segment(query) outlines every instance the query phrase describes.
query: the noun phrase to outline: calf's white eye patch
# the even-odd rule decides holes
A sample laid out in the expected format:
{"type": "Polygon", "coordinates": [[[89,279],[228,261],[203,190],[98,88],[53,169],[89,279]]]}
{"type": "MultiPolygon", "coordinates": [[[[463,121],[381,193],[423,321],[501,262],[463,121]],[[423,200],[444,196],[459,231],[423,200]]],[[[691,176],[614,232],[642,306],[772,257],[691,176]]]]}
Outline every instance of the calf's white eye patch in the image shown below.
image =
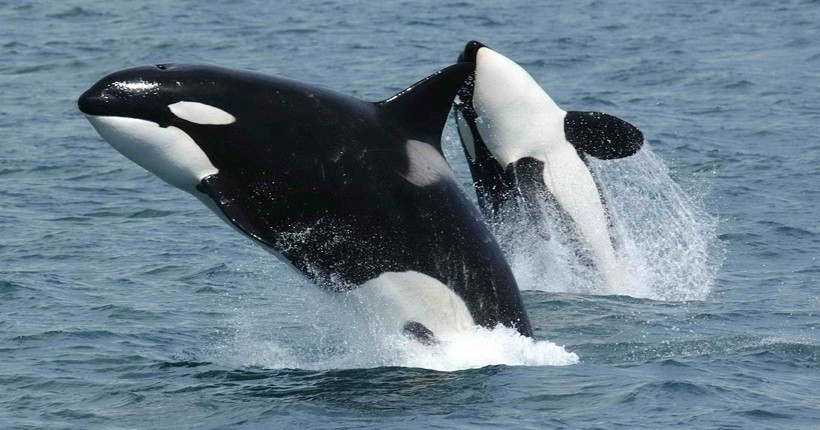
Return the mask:
{"type": "Polygon", "coordinates": [[[183,120],[202,125],[225,125],[230,124],[236,121],[235,117],[229,113],[223,110],[210,105],[197,102],[181,101],[168,106],[172,113],[183,120]]]}

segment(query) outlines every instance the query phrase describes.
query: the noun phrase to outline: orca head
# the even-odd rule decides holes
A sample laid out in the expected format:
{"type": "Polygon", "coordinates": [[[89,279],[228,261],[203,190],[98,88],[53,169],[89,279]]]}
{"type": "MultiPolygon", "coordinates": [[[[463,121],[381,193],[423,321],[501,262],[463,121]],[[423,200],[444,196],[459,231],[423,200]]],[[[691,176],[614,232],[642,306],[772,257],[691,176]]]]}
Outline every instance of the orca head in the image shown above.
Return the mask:
{"type": "Polygon", "coordinates": [[[203,130],[230,127],[237,119],[228,109],[218,106],[220,88],[215,83],[213,77],[199,71],[213,70],[199,66],[161,64],[126,69],[111,74],[103,78],[80,96],[78,106],[103,138],[125,156],[170,184],[192,193],[204,177],[218,172],[203,148],[190,136],[193,129],[203,130]]]}
{"type": "Polygon", "coordinates": [[[620,158],[632,155],[639,150],[643,143],[643,134],[633,125],[617,117],[602,112],[568,112],[560,108],[529,74],[518,64],[477,41],[470,41],[459,56],[459,61],[470,62],[475,65],[474,73],[460,89],[459,98],[463,106],[455,108],[464,112],[463,124],[459,124],[465,150],[472,159],[476,159],[479,145],[484,144],[502,169],[524,157],[542,158],[544,152],[558,145],[570,144],[580,153],[586,154],[602,159],[620,158]]]}
{"type": "Polygon", "coordinates": [[[554,118],[563,117],[564,113],[543,91],[527,72],[514,62],[477,41],[470,41],[459,56],[459,61],[474,63],[474,72],[459,91],[459,100],[456,104],[457,120],[465,152],[472,161],[481,165],[492,159],[502,171],[516,161],[526,156],[537,144],[536,140],[543,137],[530,132],[532,122],[557,122],[554,118]],[[481,152],[486,152],[489,156],[483,156],[481,152]]]}

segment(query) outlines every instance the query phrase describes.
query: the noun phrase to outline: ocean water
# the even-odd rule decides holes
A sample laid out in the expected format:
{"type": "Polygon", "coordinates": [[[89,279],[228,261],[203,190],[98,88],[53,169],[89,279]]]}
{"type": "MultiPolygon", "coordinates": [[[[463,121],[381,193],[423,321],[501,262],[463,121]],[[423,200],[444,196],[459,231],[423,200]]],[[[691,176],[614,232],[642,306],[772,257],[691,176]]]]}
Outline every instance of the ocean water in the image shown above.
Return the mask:
{"type": "MultiPolygon", "coordinates": [[[[323,1],[288,2],[16,1],[0,3],[0,429],[113,428],[557,428],[570,429],[665,428],[820,429],[820,215],[820,1],[636,1],[518,2],[423,1],[390,3],[323,1]],[[508,225],[499,234],[521,286],[537,342],[503,330],[476,329],[431,348],[382,334],[370,326],[354,299],[320,291],[221,222],[193,198],[169,186],[127,160],[103,142],[75,107],[78,95],[106,73],[129,66],[165,62],[210,63],[289,76],[366,99],[381,100],[454,61],[465,42],[477,39],[523,65],[564,109],[608,111],[639,126],[649,146],[633,158],[592,164],[609,201],[625,267],[624,283],[609,295],[561,241],[535,242],[508,225]]],[[[452,124],[445,132],[445,149],[458,177],[468,186],[469,176],[452,124]]]]}

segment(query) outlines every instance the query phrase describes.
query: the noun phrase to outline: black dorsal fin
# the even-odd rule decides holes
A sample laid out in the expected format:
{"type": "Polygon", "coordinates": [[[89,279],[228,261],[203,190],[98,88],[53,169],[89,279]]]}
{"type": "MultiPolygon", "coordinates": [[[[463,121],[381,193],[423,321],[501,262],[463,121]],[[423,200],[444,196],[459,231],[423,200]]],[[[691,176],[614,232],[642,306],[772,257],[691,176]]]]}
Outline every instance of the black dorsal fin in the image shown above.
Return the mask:
{"type": "Polygon", "coordinates": [[[451,106],[458,90],[469,74],[473,72],[475,65],[470,63],[457,63],[431,75],[393,96],[376,104],[390,115],[392,120],[399,124],[402,130],[408,138],[431,144],[441,153],[440,139],[451,106]]]}

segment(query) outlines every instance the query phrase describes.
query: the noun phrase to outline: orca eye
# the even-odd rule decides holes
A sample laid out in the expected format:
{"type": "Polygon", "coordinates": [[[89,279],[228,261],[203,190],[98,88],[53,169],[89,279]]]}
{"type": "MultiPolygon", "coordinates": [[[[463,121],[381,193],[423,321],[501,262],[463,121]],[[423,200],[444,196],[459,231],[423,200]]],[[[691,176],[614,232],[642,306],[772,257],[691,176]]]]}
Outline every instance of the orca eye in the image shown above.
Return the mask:
{"type": "Polygon", "coordinates": [[[161,70],[165,70],[167,69],[167,65],[163,64],[157,64],[156,67],[161,70]]]}

